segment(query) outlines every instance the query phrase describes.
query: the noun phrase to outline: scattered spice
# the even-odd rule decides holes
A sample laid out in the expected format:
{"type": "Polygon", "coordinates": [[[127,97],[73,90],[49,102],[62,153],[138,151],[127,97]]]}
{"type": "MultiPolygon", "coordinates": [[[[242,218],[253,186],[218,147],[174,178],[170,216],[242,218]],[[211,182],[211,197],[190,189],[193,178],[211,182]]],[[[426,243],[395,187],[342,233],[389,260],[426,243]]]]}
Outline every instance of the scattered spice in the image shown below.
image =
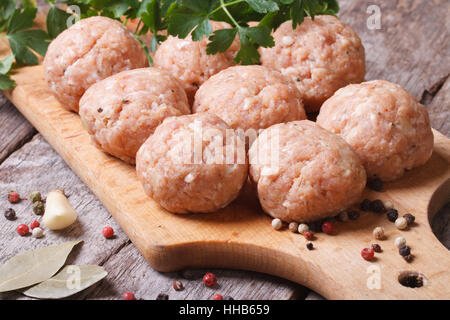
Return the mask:
{"type": "Polygon", "coordinates": [[[102,108],[98,108],[97,111],[98,113],[102,113],[103,111],[103,109],[102,108]]]}
{"type": "Polygon", "coordinates": [[[313,250],[313,243],[312,242],[308,242],[306,245],[307,249],[309,250],[313,250]]]}
{"type": "Polygon", "coordinates": [[[415,220],[415,216],[409,213],[406,214],[402,217],[405,218],[409,227],[410,226],[413,224],[414,224],[415,220]]]}
{"type": "Polygon", "coordinates": [[[102,233],[105,238],[112,238],[114,236],[114,232],[113,228],[112,228],[108,226],[107,226],[102,229],[102,233]]]}
{"type": "Polygon", "coordinates": [[[408,224],[406,219],[402,217],[398,218],[397,218],[395,222],[395,225],[398,229],[403,230],[407,228],[408,224]]]}
{"type": "Polygon", "coordinates": [[[322,225],[322,231],[327,234],[333,234],[335,231],[334,224],[329,221],[324,221],[322,225]]]}
{"type": "Polygon", "coordinates": [[[298,231],[300,234],[304,234],[304,233],[309,231],[309,226],[306,224],[303,223],[298,226],[298,231]]]}
{"type": "Polygon", "coordinates": [[[38,191],[34,191],[30,194],[29,198],[32,202],[33,203],[34,203],[38,201],[42,201],[41,193],[38,191]]]}
{"type": "Polygon", "coordinates": [[[216,276],[212,273],[206,273],[203,278],[203,281],[206,286],[210,287],[214,286],[217,282],[216,276]]]}
{"type": "Polygon", "coordinates": [[[385,238],[385,234],[384,229],[383,227],[376,227],[373,231],[373,235],[375,239],[379,240],[383,240],[385,238]]]}
{"type": "Polygon", "coordinates": [[[406,241],[404,237],[398,237],[396,238],[394,244],[395,242],[396,247],[400,248],[406,245],[406,241]]]}
{"type": "Polygon", "coordinates": [[[423,286],[423,278],[419,275],[415,274],[411,274],[405,276],[400,279],[400,283],[404,286],[411,288],[418,288],[423,286]]]}
{"type": "Polygon", "coordinates": [[[360,204],[360,209],[363,211],[370,211],[371,209],[371,201],[368,199],[364,199],[360,204]]]}
{"type": "Polygon", "coordinates": [[[173,288],[175,291],[179,291],[183,290],[184,287],[182,282],[178,280],[177,280],[173,282],[173,288]]]}
{"type": "Polygon", "coordinates": [[[404,260],[409,263],[410,262],[413,260],[413,255],[406,255],[408,256],[403,256],[404,260]]]}
{"type": "Polygon", "coordinates": [[[359,219],[360,215],[360,213],[358,211],[354,210],[349,212],[348,211],[348,216],[350,220],[355,220],[359,219]]]}
{"type": "Polygon", "coordinates": [[[400,248],[399,249],[399,253],[400,255],[405,257],[406,256],[410,255],[411,254],[411,250],[409,246],[406,245],[400,248]]]}
{"type": "Polygon", "coordinates": [[[387,209],[393,209],[393,205],[391,201],[386,201],[384,204],[387,209]]]}
{"type": "Polygon", "coordinates": [[[370,210],[376,213],[381,213],[385,211],[385,209],[384,205],[382,201],[378,199],[375,199],[377,200],[372,201],[370,205],[370,210]]]}
{"type": "Polygon", "coordinates": [[[395,209],[391,209],[393,208],[389,209],[388,209],[386,213],[388,220],[392,222],[395,222],[398,217],[398,211],[395,209]]]}
{"type": "Polygon", "coordinates": [[[35,201],[37,202],[33,202],[32,208],[34,213],[37,215],[43,215],[45,212],[45,207],[43,202],[41,201],[35,201]]]}
{"type": "Polygon", "coordinates": [[[273,218],[271,225],[272,223],[272,227],[276,230],[280,230],[282,227],[282,222],[279,218],[275,218],[274,220],[273,218]]]}
{"type": "Polygon", "coordinates": [[[348,213],[346,211],[342,211],[342,213],[341,211],[337,217],[339,221],[344,222],[348,221],[349,217],[348,213]]]}
{"type": "Polygon", "coordinates": [[[371,189],[375,191],[380,192],[383,190],[383,183],[381,179],[377,178],[368,181],[367,186],[371,189]]]}
{"type": "Polygon", "coordinates": [[[223,300],[223,296],[220,294],[215,294],[212,298],[212,300],[223,300]]]}
{"type": "Polygon", "coordinates": [[[382,249],[380,245],[378,244],[372,244],[371,246],[374,252],[378,253],[382,252],[382,249]]]}
{"type": "Polygon", "coordinates": [[[16,220],[17,216],[16,218],[16,213],[14,209],[11,208],[7,209],[4,213],[4,215],[6,219],[11,221],[16,220]]]}
{"type": "Polygon", "coordinates": [[[21,199],[19,194],[18,193],[14,191],[10,191],[8,194],[7,198],[10,203],[16,203],[20,202],[21,199]]]}
{"type": "Polygon", "coordinates": [[[298,225],[299,227],[298,223],[294,222],[290,222],[292,223],[289,223],[289,228],[288,226],[289,230],[293,233],[296,233],[298,230],[298,225]]]}
{"type": "Polygon", "coordinates": [[[230,296],[225,296],[224,295],[223,300],[233,300],[235,299],[230,296]]]}
{"type": "Polygon", "coordinates": [[[323,220],[317,220],[319,221],[315,221],[308,224],[309,228],[312,232],[319,233],[323,231],[321,229],[323,220]]]}
{"type": "Polygon", "coordinates": [[[308,240],[313,240],[314,236],[314,232],[310,231],[305,232],[303,233],[304,237],[308,240]]]}
{"type": "Polygon", "coordinates": [[[38,227],[40,227],[40,223],[38,221],[34,220],[34,221],[30,223],[30,229],[32,230],[38,227]]]}
{"type": "Polygon", "coordinates": [[[20,224],[17,228],[17,231],[20,236],[24,236],[28,234],[29,232],[29,228],[28,226],[24,224],[20,224]]]}
{"type": "Polygon", "coordinates": [[[167,294],[161,293],[156,297],[156,300],[169,300],[169,296],[167,294]]]}
{"type": "Polygon", "coordinates": [[[44,233],[43,229],[40,228],[40,227],[36,227],[32,229],[32,237],[36,238],[40,238],[43,237],[44,233]]]}
{"type": "Polygon", "coordinates": [[[123,298],[125,300],[136,300],[135,297],[135,296],[132,292],[128,291],[126,291],[125,293],[124,291],[123,298]]]}
{"type": "Polygon", "coordinates": [[[374,250],[371,248],[365,248],[361,251],[361,255],[365,260],[369,261],[373,259],[374,257],[374,250]]]}

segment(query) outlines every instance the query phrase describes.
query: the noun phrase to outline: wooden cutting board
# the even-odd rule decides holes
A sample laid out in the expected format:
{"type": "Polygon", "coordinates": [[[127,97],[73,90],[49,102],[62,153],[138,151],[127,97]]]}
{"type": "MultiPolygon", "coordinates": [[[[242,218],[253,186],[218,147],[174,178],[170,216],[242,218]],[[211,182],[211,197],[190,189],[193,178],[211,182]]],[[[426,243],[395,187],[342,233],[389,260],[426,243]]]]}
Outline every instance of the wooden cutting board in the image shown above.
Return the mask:
{"type": "Polygon", "coordinates": [[[378,198],[384,201],[391,201],[401,214],[409,212],[416,216],[416,224],[408,230],[400,231],[382,215],[363,213],[358,221],[340,222],[336,224],[337,234],[332,236],[321,233],[317,235],[312,252],[306,249],[304,237],[286,230],[276,231],[271,228],[271,219],[262,212],[253,190],[247,187],[238,200],[219,212],[210,214],[175,215],[167,212],[144,194],[133,167],[103,153],[91,144],[89,136],[83,129],[77,114],[64,110],[51,94],[44,80],[42,66],[20,68],[14,76],[18,86],[13,90],[6,93],[9,98],[98,197],[127,234],[151,266],[158,271],[172,271],[189,267],[217,267],[252,270],[275,275],[300,283],[330,299],[450,299],[450,253],[436,238],[431,230],[429,221],[439,208],[450,199],[450,140],[435,130],[435,149],[432,157],[426,165],[408,172],[401,180],[385,185],[386,191],[379,193],[367,190],[364,196],[373,199],[378,198]],[[408,288],[399,284],[399,277],[416,271],[426,277],[426,285],[420,288],[408,288]],[[408,263],[399,255],[393,240],[399,236],[404,236],[414,255],[413,261],[408,263]],[[376,242],[384,249],[372,262],[364,261],[360,255],[361,250],[376,242]],[[385,241],[373,240],[372,231],[377,226],[384,226],[387,237],[385,241]]]}

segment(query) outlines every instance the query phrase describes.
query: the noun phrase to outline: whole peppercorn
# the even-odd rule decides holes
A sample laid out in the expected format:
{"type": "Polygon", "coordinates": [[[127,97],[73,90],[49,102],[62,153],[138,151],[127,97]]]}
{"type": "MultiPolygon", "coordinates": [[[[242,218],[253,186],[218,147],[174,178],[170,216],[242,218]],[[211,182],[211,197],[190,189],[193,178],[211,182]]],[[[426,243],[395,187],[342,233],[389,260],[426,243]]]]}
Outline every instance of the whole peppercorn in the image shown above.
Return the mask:
{"type": "Polygon", "coordinates": [[[203,278],[203,281],[206,286],[210,287],[214,286],[217,282],[216,276],[214,274],[210,273],[206,273],[203,278]]]}
{"type": "Polygon", "coordinates": [[[175,291],[179,291],[183,290],[184,286],[183,288],[183,283],[181,281],[177,280],[173,282],[173,288],[175,291]]]}
{"type": "Polygon", "coordinates": [[[308,232],[304,232],[303,235],[307,240],[313,240],[314,236],[314,233],[310,231],[306,231],[308,232]]]}
{"type": "Polygon", "coordinates": [[[367,184],[368,187],[373,190],[379,192],[383,190],[383,183],[381,179],[377,178],[375,179],[369,180],[367,184]]]}
{"type": "Polygon", "coordinates": [[[373,231],[373,235],[375,239],[379,240],[383,240],[385,236],[384,228],[382,227],[376,227],[373,231]]]}
{"type": "Polygon", "coordinates": [[[45,211],[45,207],[43,202],[41,201],[35,201],[32,206],[33,212],[37,215],[43,215],[45,211]]]}
{"type": "Polygon", "coordinates": [[[396,238],[394,244],[395,242],[396,247],[400,248],[406,245],[406,241],[404,237],[398,237],[396,238]]]}
{"type": "Polygon", "coordinates": [[[156,297],[156,300],[169,300],[169,296],[167,294],[161,293],[156,297]]]}
{"type": "Polygon", "coordinates": [[[410,262],[413,260],[413,256],[411,255],[406,255],[408,256],[403,256],[404,260],[409,263],[410,262]]]}
{"type": "Polygon", "coordinates": [[[307,249],[309,250],[313,250],[313,243],[312,242],[308,242],[306,245],[307,249]]]}
{"type": "Polygon", "coordinates": [[[42,229],[39,227],[35,227],[32,231],[32,237],[36,238],[40,238],[43,237],[44,234],[43,229],[42,229]]]}
{"type": "Polygon", "coordinates": [[[17,228],[17,231],[20,236],[24,236],[28,234],[29,232],[29,228],[28,226],[24,224],[20,224],[17,228]]]}
{"type": "Polygon", "coordinates": [[[384,203],[385,207],[385,208],[389,209],[393,209],[393,205],[391,201],[387,201],[384,203]]]}
{"type": "Polygon", "coordinates": [[[10,191],[8,194],[7,199],[10,203],[16,203],[20,202],[21,199],[19,194],[18,193],[14,191],[10,191]]]}
{"type": "Polygon", "coordinates": [[[132,292],[128,291],[126,291],[125,293],[124,291],[123,298],[125,300],[136,300],[135,297],[135,296],[132,292]]]}
{"type": "Polygon", "coordinates": [[[370,210],[376,213],[381,213],[385,211],[385,209],[384,205],[382,201],[378,199],[375,199],[377,200],[372,201],[370,205],[370,210]]]}
{"type": "Polygon", "coordinates": [[[282,221],[280,219],[276,218],[274,220],[273,218],[271,225],[272,223],[272,227],[276,230],[280,230],[282,227],[282,221]]]}
{"type": "Polygon", "coordinates": [[[289,225],[288,229],[289,227],[289,229],[292,233],[296,233],[298,230],[298,223],[294,222],[291,222],[289,225]]]}
{"type": "Polygon", "coordinates": [[[324,223],[323,221],[322,227],[323,228],[321,228],[324,233],[329,234],[333,234],[335,230],[334,227],[333,223],[329,222],[330,221],[325,221],[324,223]]]}
{"type": "Polygon", "coordinates": [[[34,191],[30,194],[29,198],[32,202],[33,203],[38,201],[42,201],[41,193],[38,191],[34,191]]]}
{"type": "Polygon", "coordinates": [[[30,222],[30,229],[33,230],[35,228],[40,227],[40,223],[38,221],[34,220],[31,224],[30,222]]]}
{"type": "Polygon", "coordinates": [[[225,296],[224,295],[223,300],[233,300],[235,299],[230,296],[225,296]]]}
{"type": "Polygon", "coordinates": [[[361,251],[361,255],[365,260],[369,261],[373,259],[374,257],[374,250],[371,248],[365,248],[361,251]]]}
{"type": "Polygon", "coordinates": [[[321,229],[323,220],[317,220],[319,221],[315,221],[308,224],[309,228],[312,232],[319,233],[323,231],[321,229]]]}
{"type": "Polygon", "coordinates": [[[415,216],[409,213],[408,213],[404,215],[403,214],[403,218],[405,218],[409,227],[410,226],[415,222],[415,216]]]}
{"type": "Polygon", "coordinates": [[[4,212],[5,219],[6,218],[8,220],[12,221],[16,219],[17,217],[16,218],[16,213],[14,209],[10,208],[8,209],[4,212]]]}
{"type": "Polygon", "coordinates": [[[349,217],[348,213],[346,212],[348,211],[342,211],[342,213],[341,211],[337,217],[339,221],[344,222],[348,221],[349,217]]]}
{"type": "Polygon", "coordinates": [[[348,212],[348,216],[350,220],[356,220],[360,217],[360,213],[359,212],[354,210],[355,211],[352,211],[348,212]]]}
{"type": "Polygon", "coordinates": [[[402,256],[407,256],[411,254],[411,251],[409,246],[406,245],[400,248],[399,249],[399,254],[402,256]]]}
{"type": "Polygon", "coordinates": [[[114,231],[111,227],[107,226],[102,229],[102,233],[105,238],[112,238],[114,235],[114,231]]]}
{"type": "Polygon", "coordinates": [[[300,234],[304,234],[304,233],[309,231],[309,226],[306,224],[303,223],[298,226],[298,231],[300,234]]]}
{"type": "Polygon", "coordinates": [[[223,296],[219,294],[215,294],[212,298],[212,300],[223,300],[223,296]]]}
{"type": "Polygon", "coordinates": [[[363,211],[370,211],[371,207],[371,201],[368,199],[364,199],[360,204],[360,209],[363,211]]]}
{"type": "Polygon", "coordinates": [[[388,209],[386,213],[388,220],[392,222],[395,222],[398,217],[398,211],[395,209],[391,209],[393,208],[389,209],[388,209]]]}
{"type": "Polygon", "coordinates": [[[395,226],[399,229],[402,230],[407,228],[408,224],[406,219],[402,217],[398,218],[397,218],[395,222],[395,226]]]}
{"type": "Polygon", "coordinates": [[[374,251],[374,252],[378,253],[382,252],[381,246],[378,244],[372,244],[371,247],[374,251]]]}

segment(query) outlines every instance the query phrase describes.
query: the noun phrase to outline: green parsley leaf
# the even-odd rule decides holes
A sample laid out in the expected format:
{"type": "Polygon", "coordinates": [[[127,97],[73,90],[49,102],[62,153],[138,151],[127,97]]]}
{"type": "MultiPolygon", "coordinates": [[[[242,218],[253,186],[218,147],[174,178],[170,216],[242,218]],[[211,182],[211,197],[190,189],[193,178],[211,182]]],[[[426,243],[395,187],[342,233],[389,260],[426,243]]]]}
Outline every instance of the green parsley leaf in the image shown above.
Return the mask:
{"type": "Polygon", "coordinates": [[[51,7],[47,15],[46,22],[47,29],[48,33],[51,38],[56,38],[60,33],[66,29],[67,29],[67,21],[71,16],[72,15],[60,9],[55,6],[51,6],[51,7]]]}
{"type": "Polygon", "coordinates": [[[260,13],[274,12],[280,9],[275,1],[267,0],[245,0],[250,6],[252,8],[256,11],[260,13]]]}
{"type": "Polygon", "coordinates": [[[0,74],[0,90],[8,90],[14,88],[16,84],[14,80],[13,80],[7,75],[0,74]]]}
{"type": "Polygon", "coordinates": [[[10,71],[14,61],[14,56],[11,54],[9,55],[0,61],[0,74],[5,75],[10,71]]]}
{"type": "Polygon", "coordinates": [[[234,40],[237,33],[237,31],[234,27],[233,29],[222,29],[216,30],[213,34],[209,39],[210,41],[207,46],[207,54],[214,54],[220,52],[224,52],[230,47],[234,40]]]}

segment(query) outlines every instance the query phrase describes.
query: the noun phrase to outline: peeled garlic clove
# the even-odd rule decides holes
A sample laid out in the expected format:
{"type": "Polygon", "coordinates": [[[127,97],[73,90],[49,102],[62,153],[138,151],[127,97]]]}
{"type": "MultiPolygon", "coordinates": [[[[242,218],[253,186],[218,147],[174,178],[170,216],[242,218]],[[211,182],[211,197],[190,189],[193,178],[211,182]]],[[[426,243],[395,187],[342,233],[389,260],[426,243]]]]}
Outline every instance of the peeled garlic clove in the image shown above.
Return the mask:
{"type": "Polygon", "coordinates": [[[73,208],[64,194],[63,190],[52,190],[47,196],[44,216],[42,221],[44,225],[48,228],[52,230],[60,230],[65,228],[69,226],[75,222],[77,218],[77,214],[73,208]]]}

